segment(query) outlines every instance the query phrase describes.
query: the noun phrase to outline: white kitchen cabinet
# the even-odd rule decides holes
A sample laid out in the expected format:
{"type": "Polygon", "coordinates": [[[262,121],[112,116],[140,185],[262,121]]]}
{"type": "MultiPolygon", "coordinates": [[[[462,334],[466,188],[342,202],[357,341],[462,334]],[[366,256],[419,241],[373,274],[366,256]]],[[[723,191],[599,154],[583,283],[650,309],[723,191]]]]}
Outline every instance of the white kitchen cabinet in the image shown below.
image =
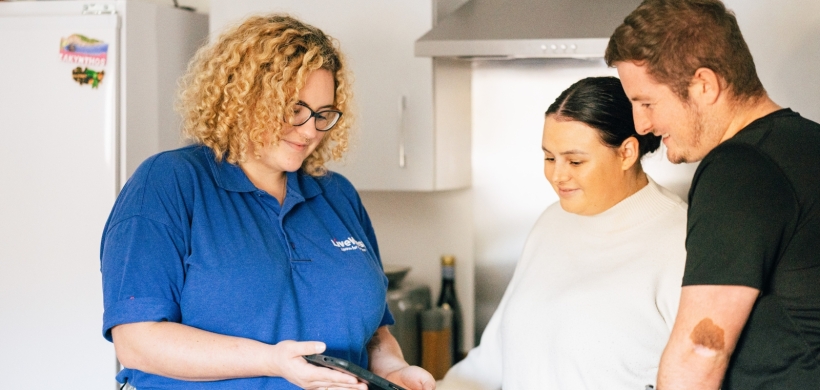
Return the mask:
{"type": "Polygon", "coordinates": [[[471,124],[470,101],[470,63],[465,61],[418,58],[414,56],[414,41],[432,28],[432,5],[430,0],[407,1],[348,0],[344,1],[299,0],[211,0],[210,25],[212,35],[252,14],[278,12],[288,13],[321,29],[338,40],[354,74],[355,112],[345,115],[355,115],[356,121],[349,152],[341,163],[333,163],[330,168],[347,176],[359,190],[435,191],[469,187],[470,183],[470,138],[471,124]]]}

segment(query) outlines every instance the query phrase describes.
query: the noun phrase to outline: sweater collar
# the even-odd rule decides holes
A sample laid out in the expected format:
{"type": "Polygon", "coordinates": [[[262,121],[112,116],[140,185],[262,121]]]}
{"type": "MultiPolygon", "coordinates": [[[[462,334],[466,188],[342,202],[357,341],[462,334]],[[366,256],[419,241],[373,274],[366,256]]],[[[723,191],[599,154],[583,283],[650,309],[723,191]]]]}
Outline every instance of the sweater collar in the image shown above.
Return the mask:
{"type": "Polygon", "coordinates": [[[601,233],[613,233],[625,231],[653,219],[683,202],[655,183],[648,175],[648,184],[635,193],[603,212],[592,216],[574,215],[580,227],[587,231],[601,233]]]}

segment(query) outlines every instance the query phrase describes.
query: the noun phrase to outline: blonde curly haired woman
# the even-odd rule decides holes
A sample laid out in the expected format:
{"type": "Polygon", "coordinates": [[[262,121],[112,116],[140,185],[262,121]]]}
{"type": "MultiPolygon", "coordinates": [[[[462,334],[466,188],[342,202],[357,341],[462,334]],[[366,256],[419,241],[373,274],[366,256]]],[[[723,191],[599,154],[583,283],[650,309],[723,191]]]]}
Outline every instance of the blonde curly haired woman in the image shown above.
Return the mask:
{"type": "Polygon", "coordinates": [[[355,189],[344,177],[323,168],[328,159],[338,159],[347,148],[351,88],[346,64],[334,41],[320,30],[285,15],[253,16],[198,51],[183,82],[180,107],[186,133],[195,144],[146,159],[121,191],[104,230],[101,253],[104,299],[103,335],[113,343],[123,368],[116,379],[136,389],[367,389],[350,375],[308,364],[302,355],[321,353],[347,359],[411,390],[432,389],[435,384],[429,373],[404,361],[397,343],[386,327],[394,321],[386,305],[386,283],[373,228],[355,189]]]}

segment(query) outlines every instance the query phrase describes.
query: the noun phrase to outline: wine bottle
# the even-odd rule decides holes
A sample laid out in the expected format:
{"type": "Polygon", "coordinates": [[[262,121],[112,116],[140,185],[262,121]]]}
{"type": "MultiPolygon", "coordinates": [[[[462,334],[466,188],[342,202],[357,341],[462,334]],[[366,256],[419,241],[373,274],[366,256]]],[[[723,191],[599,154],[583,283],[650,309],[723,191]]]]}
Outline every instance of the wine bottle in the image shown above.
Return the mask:
{"type": "Polygon", "coordinates": [[[452,360],[453,365],[462,359],[462,341],[463,320],[461,312],[461,308],[456,295],[455,282],[455,257],[451,255],[445,255],[441,257],[442,271],[442,279],[441,290],[437,305],[438,307],[452,311],[451,334],[452,352],[453,356],[452,360]]]}

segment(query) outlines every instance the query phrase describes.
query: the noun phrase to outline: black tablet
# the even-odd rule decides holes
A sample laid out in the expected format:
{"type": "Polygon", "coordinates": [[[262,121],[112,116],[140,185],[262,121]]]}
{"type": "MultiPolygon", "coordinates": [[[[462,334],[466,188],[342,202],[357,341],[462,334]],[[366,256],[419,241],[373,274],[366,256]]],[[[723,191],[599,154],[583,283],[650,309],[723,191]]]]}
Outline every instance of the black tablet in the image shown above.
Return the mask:
{"type": "Polygon", "coordinates": [[[364,383],[368,384],[369,390],[405,390],[405,389],[357,365],[346,360],[319,354],[308,355],[303,356],[308,362],[315,365],[332,369],[349,374],[357,378],[364,383]]]}

